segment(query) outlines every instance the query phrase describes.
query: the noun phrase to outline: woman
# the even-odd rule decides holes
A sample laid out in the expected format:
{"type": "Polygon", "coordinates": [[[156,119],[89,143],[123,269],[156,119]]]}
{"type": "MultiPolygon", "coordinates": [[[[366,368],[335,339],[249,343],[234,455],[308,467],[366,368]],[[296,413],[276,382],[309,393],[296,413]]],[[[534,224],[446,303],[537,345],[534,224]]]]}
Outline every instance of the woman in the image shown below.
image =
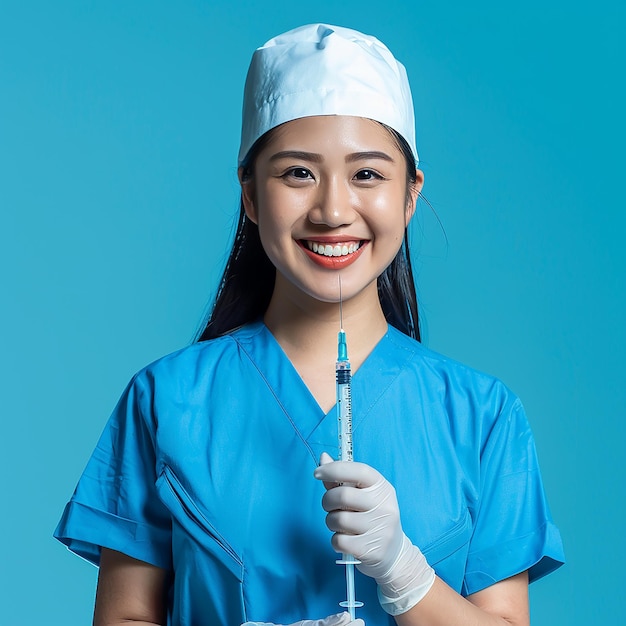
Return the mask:
{"type": "Polygon", "coordinates": [[[251,623],[336,625],[350,622],[348,614],[334,615],[344,592],[344,569],[334,564],[338,551],[358,558],[357,598],[365,603],[358,614],[369,625],[528,624],[527,583],[559,567],[563,551],[544,496],[531,433],[519,400],[499,381],[424,349],[420,343],[416,301],[405,234],[424,180],[417,166],[412,102],[405,71],[380,41],[349,29],[314,24],[280,35],[255,52],[246,81],[239,171],[243,199],[238,232],[213,311],[199,342],[152,364],[134,376],[114,412],[57,529],[56,537],[100,567],[95,616],[96,625],[123,623],[233,625],[251,623]],[[331,461],[337,450],[334,367],[341,305],[353,369],[354,463],[331,461]]]}

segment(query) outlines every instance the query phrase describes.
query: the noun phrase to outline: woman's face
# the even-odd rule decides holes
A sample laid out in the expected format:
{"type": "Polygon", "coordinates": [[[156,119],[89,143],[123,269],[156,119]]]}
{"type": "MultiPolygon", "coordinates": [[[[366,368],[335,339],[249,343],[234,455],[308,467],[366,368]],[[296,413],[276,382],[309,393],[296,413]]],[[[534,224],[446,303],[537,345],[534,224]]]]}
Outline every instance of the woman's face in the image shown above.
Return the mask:
{"type": "Polygon", "coordinates": [[[293,120],[276,129],[254,163],[254,175],[242,184],[244,206],[248,218],[258,225],[262,245],[277,271],[276,288],[292,289],[321,301],[337,302],[340,273],[344,302],[369,288],[377,299],[376,280],[394,258],[402,243],[405,227],[412,215],[423,178],[419,170],[416,186],[407,189],[407,174],[404,156],[393,138],[383,126],[368,119],[348,116],[319,116],[293,120]]]}

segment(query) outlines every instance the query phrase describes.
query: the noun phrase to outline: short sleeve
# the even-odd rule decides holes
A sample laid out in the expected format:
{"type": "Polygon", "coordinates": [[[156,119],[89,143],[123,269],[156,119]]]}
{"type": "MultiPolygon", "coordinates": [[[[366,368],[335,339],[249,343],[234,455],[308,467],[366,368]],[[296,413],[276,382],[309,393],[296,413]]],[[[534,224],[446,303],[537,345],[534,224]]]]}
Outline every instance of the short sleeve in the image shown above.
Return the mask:
{"type": "Polygon", "coordinates": [[[560,533],[553,522],[542,483],[533,436],[521,402],[517,398],[512,403],[507,403],[495,423],[482,449],[480,477],[480,504],[475,514],[474,529],[470,544],[463,590],[464,595],[468,595],[528,569],[530,583],[563,565],[564,557],[560,533]]]}
{"type": "Polygon", "coordinates": [[[106,426],[53,535],[75,553],[95,564],[99,564],[101,547],[112,549],[165,569],[171,568],[171,517],[158,496],[155,488],[156,476],[155,426],[150,417],[150,394],[137,375],[124,392],[106,426]]]}

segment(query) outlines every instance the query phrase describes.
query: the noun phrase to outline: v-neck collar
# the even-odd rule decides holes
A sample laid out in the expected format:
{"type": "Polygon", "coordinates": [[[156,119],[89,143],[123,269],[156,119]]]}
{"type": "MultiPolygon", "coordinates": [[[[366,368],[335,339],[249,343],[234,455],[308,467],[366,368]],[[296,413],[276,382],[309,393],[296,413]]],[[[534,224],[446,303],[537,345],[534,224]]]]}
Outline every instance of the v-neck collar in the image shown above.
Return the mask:
{"type": "MultiPolygon", "coordinates": [[[[326,451],[336,458],[338,451],[336,404],[326,414],[322,409],[277,341],[261,319],[234,332],[232,336],[254,365],[299,437],[317,462],[322,451],[326,451]]],[[[353,433],[358,438],[358,431],[370,412],[401,372],[406,362],[416,353],[409,349],[405,341],[397,341],[400,332],[389,325],[387,331],[352,377],[353,433]]],[[[334,367],[334,363],[329,363],[329,367],[334,367]]]]}

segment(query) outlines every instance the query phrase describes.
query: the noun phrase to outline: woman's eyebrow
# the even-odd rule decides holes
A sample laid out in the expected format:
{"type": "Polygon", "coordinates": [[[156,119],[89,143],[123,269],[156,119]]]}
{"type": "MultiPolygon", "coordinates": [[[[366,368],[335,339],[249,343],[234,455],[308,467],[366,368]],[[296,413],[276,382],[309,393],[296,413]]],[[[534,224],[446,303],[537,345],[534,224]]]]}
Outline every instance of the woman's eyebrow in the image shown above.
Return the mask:
{"type": "MultiPolygon", "coordinates": [[[[317,163],[323,162],[324,158],[321,154],[295,150],[285,150],[273,154],[269,159],[271,162],[286,158],[291,159],[300,160],[317,163]]],[[[350,163],[361,160],[378,159],[393,163],[394,159],[387,153],[379,151],[361,151],[353,153],[347,155],[345,159],[346,163],[350,163]]]]}
{"type": "Polygon", "coordinates": [[[346,156],[346,162],[349,163],[354,162],[360,160],[375,159],[379,159],[387,161],[393,163],[394,159],[386,153],[379,151],[366,151],[360,152],[352,153],[346,156]]]}
{"type": "Polygon", "coordinates": [[[323,156],[319,154],[302,151],[297,151],[288,150],[274,153],[269,159],[270,161],[274,161],[286,158],[299,160],[303,160],[311,162],[320,163],[323,161],[323,156]]]}

